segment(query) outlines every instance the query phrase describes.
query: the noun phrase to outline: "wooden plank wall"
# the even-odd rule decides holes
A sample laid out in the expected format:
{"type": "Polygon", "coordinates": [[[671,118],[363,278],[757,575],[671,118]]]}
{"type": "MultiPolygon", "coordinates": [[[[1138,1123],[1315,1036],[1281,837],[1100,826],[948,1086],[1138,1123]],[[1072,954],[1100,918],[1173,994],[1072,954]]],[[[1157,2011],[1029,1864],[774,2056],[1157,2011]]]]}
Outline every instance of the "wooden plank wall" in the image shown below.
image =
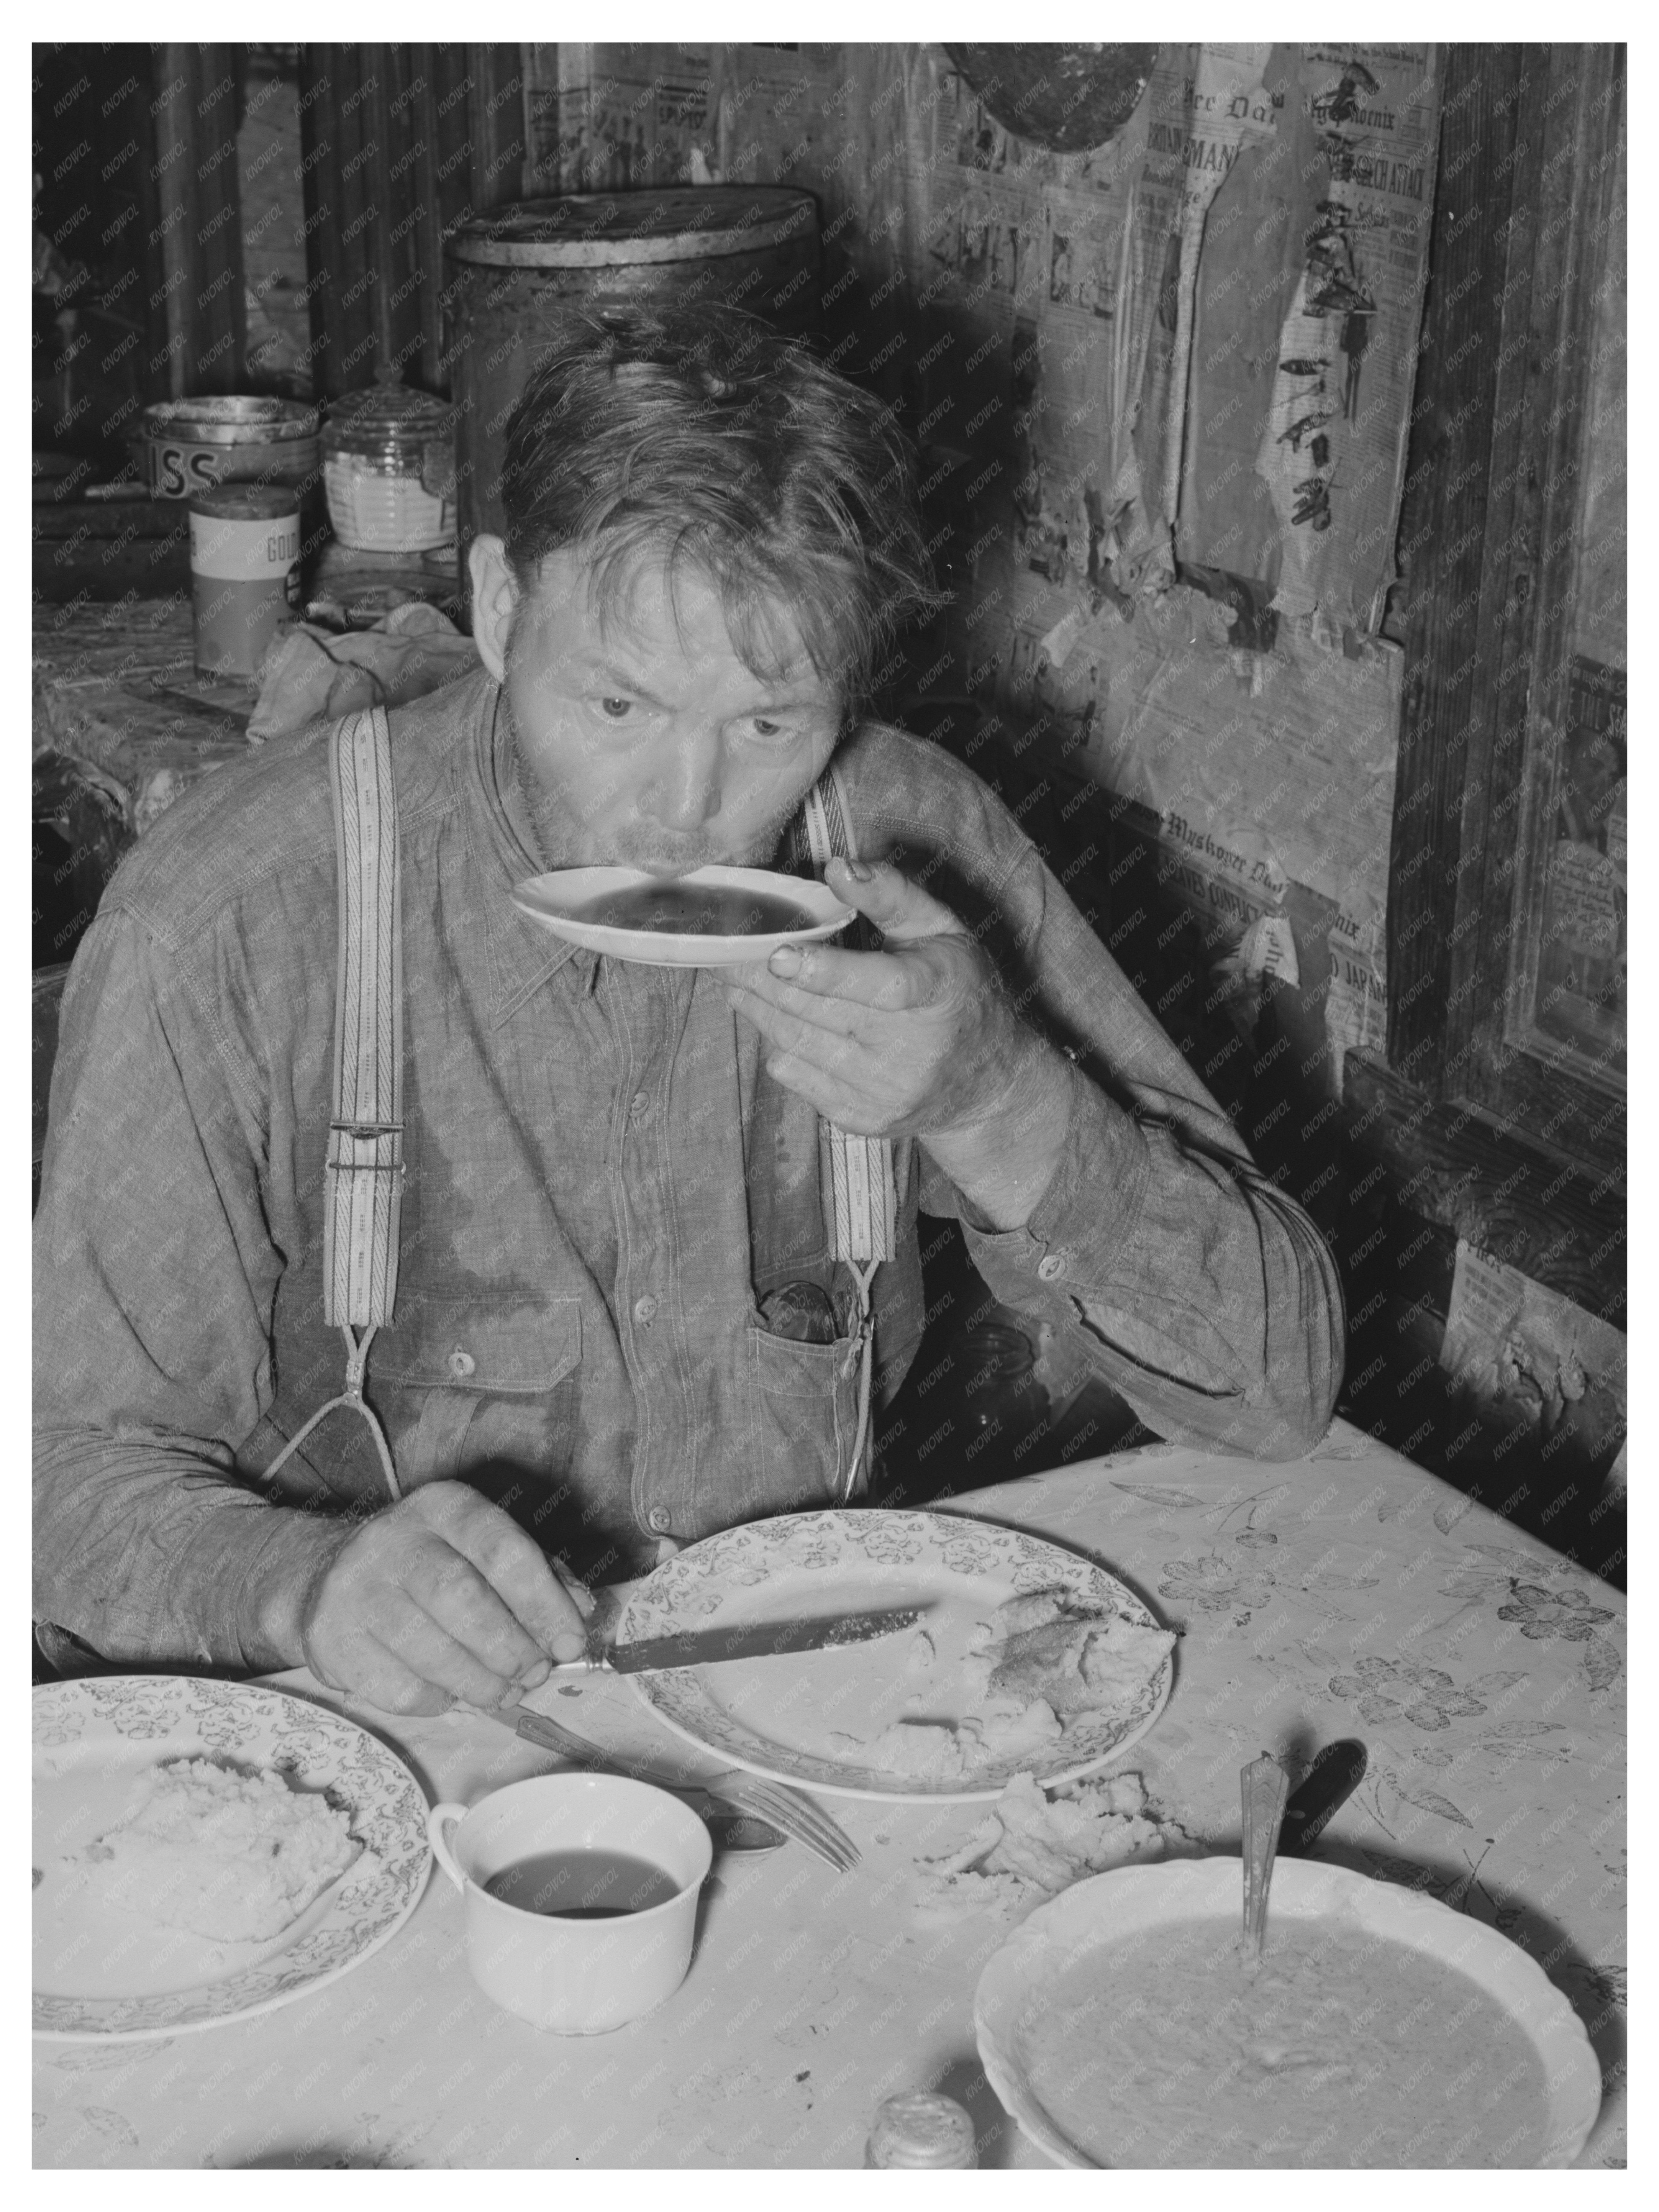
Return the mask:
{"type": "Polygon", "coordinates": [[[383,369],[430,392],[447,392],[449,336],[445,324],[443,232],[471,214],[520,197],[524,157],[523,101],[519,46],[409,44],[307,45],[301,52],[300,94],[303,179],[315,386],[321,398],[373,383],[383,369]]]}
{"type": "Polygon", "coordinates": [[[154,63],[150,48],[134,45],[37,46],[33,47],[34,157],[41,186],[37,216],[61,261],[84,272],[55,295],[55,302],[35,297],[33,329],[34,442],[47,447],[79,445],[88,463],[63,488],[66,497],[92,469],[94,451],[113,465],[139,405],[169,396],[171,364],[155,131],[154,63]]]}
{"type": "Polygon", "coordinates": [[[169,396],[235,392],[244,388],[246,335],[237,155],[238,52],[231,44],[165,44],[155,55],[155,140],[167,317],[169,396]]]}

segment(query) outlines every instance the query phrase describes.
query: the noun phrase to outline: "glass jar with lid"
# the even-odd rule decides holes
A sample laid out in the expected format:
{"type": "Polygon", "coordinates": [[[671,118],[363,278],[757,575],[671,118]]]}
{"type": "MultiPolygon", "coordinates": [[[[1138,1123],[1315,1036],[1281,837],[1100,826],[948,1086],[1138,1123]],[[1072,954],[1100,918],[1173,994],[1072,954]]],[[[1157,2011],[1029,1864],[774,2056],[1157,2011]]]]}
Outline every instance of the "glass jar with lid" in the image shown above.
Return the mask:
{"type": "Polygon", "coordinates": [[[348,392],[330,405],[322,432],[323,470],[331,526],[337,539],[355,550],[383,552],[414,552],[443,549],[455,536],[455,408],[448,403],[386,379],[371,387],[348,392]]]}

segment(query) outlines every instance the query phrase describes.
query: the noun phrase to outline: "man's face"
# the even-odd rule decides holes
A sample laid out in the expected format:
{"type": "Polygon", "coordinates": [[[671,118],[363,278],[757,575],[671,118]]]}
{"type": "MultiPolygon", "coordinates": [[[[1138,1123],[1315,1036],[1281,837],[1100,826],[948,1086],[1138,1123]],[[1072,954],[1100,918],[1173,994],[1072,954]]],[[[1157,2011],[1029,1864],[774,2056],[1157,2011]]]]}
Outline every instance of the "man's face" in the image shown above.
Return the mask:
{"type": "Polygon", "coordinates": [[[550,868],[623,864],[674,877],[708,864],[763,865],[774,857],[783,825],[828,762],[840,731],[840,696],[814,670],[792,617],[780,608],[769,634],[781,642],[782,667],[775,678],[757,677],[735,653],[716,590],[694,570],[682,568],[671,592],[665,567],[643,568],[623,609],[602,626],[577,556],[563,551],[544,560],[535,588],[516,600],[507,649],[504,687],[530,807],[550,868]]]}

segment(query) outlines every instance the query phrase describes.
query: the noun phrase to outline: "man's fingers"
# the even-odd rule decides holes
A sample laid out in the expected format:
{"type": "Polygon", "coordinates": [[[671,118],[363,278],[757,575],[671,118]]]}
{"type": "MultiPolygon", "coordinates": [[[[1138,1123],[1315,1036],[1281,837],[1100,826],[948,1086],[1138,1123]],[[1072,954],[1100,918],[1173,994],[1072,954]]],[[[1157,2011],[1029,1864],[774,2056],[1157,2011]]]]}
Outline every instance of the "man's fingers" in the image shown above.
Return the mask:
{"type": "Polygon", "coordinates": [[[765,995],[769,1000],[821,1020],[824,1025],[852,1030],[871,1012],[901,1012],[929,1004],[940,990],[942,979],[923,958],[883,953],[862,953],[817,945],[779,948],[766,963],[746,963],[731,971],[732,982],[765,995]]]}
{"type": "Polygon", "coordinates": [[[815,1019],[786,1009],[755,993],[741,991],[728,994],[736,1012],[752,1024],[777,1051],[800,1060],[847,1082],[856,1083],[854,1072],[870,1049],[863,1041],[840,1029],[823,1025],[815,1019]]]}
{"type": "Polygon", "coordinates": [[[593,1593],[579,1577],[559,1559],[548,1559],[547,1564],[585,1623],[591,1623],[598,1601],[593,1593]]]}
{"type": "Polygon", "coordinates": [[[475,1565],[448,1541],[429,1534],[411,1556],[402,1577],[403,1588],[418,1607],[500,1685],[522,1679],[544,1655],[541,1646],[475,1565]]]}
{"type": "Polygon", "coordinates": [[[433,1517],[427,1522],[477,1569],[542,1652],[561,1661],[580,1657],[587,1644],[583,1616],[560,1576],[556,1575],[538,1546],[508,1515],[461,1484],[429,1485],[414,1493],[412,1502],[432,1501],[433,1517]],[[440,1488],[450,1494],[440,1503],[434,1495],[440,1488]]]}
{"type": "Polygon", "coordinates": [[[453,1632],[449,1620],[430,1613],[411,1588],[404,1605],[392,1611],[390,1618],[375,1631],[377,1639],[410,1672],[422,1681],[474,1705],[489,1710],[517,1695],[520,1686],[514,1676],[489,1666],[453,1632]]]}
{"type": "Polygon", "coordinates": [[[325,1629],[307,1648],[307,1661],[323,1682],[383,1711],[409,1716],[434,1717],[448,1711],[455,1701],[453,1693],[423,1679],[374,1635],[356,1622],[331,1632],[325,1629]]]}
{"type": "Polygon", "coordinates": [[[423,1680],[392,1652],[380,1645],[363,1654],[367,1663],[353,1686],[351,1695],[385,1711],[405,1717],[437,1717],[451,1710],[456,1700],[450,1692],[423,1680]]]}
{"type": "Polygon", "coordinates": [[[823,1072],[785,1053],[769,1054],[765,1066],[777,1080],[805,1099],[825,1119],[853,1134],[878,1135],[898,1133],[881,1109],[864,1095],[852,1091],[823,1072]]]}
{"type": "Polygon", "coordinates": [[[836,896],[873,921],[889,940],[912,941],[960,930],[960,924],[951,910],[890,865],[880,862],[853,864],[838,856],[831,860],[825,871],[825,881],[836,896]]]}

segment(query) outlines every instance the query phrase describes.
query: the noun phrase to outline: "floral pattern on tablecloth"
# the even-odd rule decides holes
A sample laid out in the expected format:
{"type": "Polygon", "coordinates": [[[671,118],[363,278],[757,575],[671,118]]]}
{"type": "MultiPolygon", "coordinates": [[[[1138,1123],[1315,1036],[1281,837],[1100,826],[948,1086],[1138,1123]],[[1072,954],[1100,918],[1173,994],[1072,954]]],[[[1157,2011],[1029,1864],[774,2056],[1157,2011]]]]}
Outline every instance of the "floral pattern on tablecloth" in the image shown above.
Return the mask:
{"type": "Polygon", "coordinates": [[[1355,1704],[1364,1718],[1380,1726],[1402,1718],[1421,1729],[1445,1729],[1454,1717],[1474,1717],[1486,1711],[1484,1702],[1466,1687],[1460,1688],[1444,1670],[1370,1656],[1358,1662],[1352,1674],[1333,1677],[1329,1685],[1332,1693],[1355,1704]]]}

